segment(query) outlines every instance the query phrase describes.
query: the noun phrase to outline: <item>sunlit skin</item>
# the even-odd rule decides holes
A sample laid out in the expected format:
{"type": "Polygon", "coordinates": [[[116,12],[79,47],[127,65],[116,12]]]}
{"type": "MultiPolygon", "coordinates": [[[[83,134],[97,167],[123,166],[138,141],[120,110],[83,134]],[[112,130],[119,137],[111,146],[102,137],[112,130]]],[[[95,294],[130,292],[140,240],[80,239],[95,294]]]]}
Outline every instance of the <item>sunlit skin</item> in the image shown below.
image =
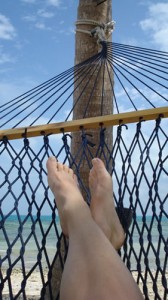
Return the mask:
{"type": "Polygon", "coordinates": [[[47,160],[48,182],[50,187],[55,197],[63,232],[69,238],[69,247],[61,282],[60,295],[60,300],[114,300],[139,300],[143,298],[138,288],[131,275],[120,258],[116,250],[124,242],[124,233],[114,208],[114,203],[112,199],[112,185],[110,176],[107,172],[102,161],[95,159],[92,161],[93,167],[90,173],[89,181],[92,199],[91,204],[91,208],[86,204],[78,187],[77,179],[73,171],[65,165],[58,162],[52,157],[47,160]]]}
{"type": "Polygon", "coordinates": [[[91,194],[91,205],[90,207],[92,216],[95,221],[103,231],[107,237],[113,245],[115,249],[120,249],[124,242],[125,238],[125,234],[123,229],[120,223],[118,216],[116,212],[114,203],[113,198],[113,194],[112,179],[110,175],[107,171],[103,163],[98,157],[92,160],[93,167],[90,172],[89,177],[89,186],[91,194]]]}

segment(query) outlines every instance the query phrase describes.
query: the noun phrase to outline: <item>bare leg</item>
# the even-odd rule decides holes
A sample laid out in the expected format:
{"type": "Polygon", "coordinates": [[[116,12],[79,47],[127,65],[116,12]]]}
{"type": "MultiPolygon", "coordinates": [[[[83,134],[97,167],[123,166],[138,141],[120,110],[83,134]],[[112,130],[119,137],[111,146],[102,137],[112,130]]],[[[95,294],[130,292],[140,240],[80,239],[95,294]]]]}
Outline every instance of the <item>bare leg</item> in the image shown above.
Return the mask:
{"type": "Polygon", "coordinates": [[[60,215],[62,228],[64,233],[69,236],[69,247],[68,254],[62,278],[60,296],[61,300],[110,300],[114,299],[121,300],[138,300],[143,299],[141,294],[136,284],[115,250],[103,232],[92,218],[89,207],[85,203],[77,186],[77,183],[73,173],[70,169],[58,163],[53,158],[49,158],[47,163],[48,175],[48,182],[55,196],[58,209],[60,215]]]}
{"type": "Polygon", "coordinates": [[[95,221],[103,231],[112,244],[115,249],[120,249],[124,242],[125,238],[125,234],[123,229],[121,225],[117,214],[115,208],[113,198],[113,194],[112,179],[110,175],[107,171],[105,167],[103,162],[98,158],[94,158],[92,161],[93,167],[90,172],[89,180],[89,184],[91,195],[91,203],[90,207],[92,216],[95,221]]]}

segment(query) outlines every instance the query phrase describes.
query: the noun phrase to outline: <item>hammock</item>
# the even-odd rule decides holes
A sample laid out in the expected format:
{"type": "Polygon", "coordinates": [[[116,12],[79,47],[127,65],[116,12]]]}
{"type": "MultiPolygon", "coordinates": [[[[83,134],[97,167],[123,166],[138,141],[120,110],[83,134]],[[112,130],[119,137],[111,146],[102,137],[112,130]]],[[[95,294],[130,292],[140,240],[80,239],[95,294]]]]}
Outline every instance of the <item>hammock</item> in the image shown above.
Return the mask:
{"type": "Polygon", "coordinates": [[[80,187],[89,206],[90,198],[89,189],[80,171],[84,164],[90,170],[92,156],[97,156],[104,160],[106,166],[113,178],[114,198],[117,207],[121,212],[124,206],[133,213],[131,226],[126,231],[126,239],[124,245],[119,253],[140,286],[146,299],[156,299],[165,300],[168,293],[167,280],[167,262],[168,246],[167,242],[168,208],[167,178],[168,172],[168,154],[167,118],[168,114],[167,101],[168,78],[167,74],[168,53],[154,50],[107,42],[102,42],[102,50],[96,55],[10,101],[5,103],[0,106],[0,176],[0,281],[0,298],[4,299],[6,293],[10,299],[33,299],[27,294],[37,270],[40,278],[40,291],[36,299],[59,299],[60,274],[63,269],[68,246],[66,239],[61,232],[55,202],[47,184],[45,163],[48,157],[54,155],[59,160],[73,168],[78,178],[80,187]],[[98,118],[88,118],[91,102],[96,90],[100,75],[102,79],[100,109],[98,118]],[[104,116],[104,106],[106,95],[105,85],[108,81],[111,90],[114,106],[114,116],[104,116]],[[81,120],[71,121],[72,115],[87,90],[91,91],[82,110],[81,120]],[[14,276],[21,268],[21,278],[20,285],[14,290],[14,276]],[[78,134],[78,147],[74,153],[71,145],[74,138],[74,134],[78,134]],[[113,137],[112,147],[108,143],[109,131],[113,137]],[[95,127],[98,137],[95,144],[94,135],[95,127]],[[33,248],[33,256],[28,253],[33,248]],[[55,278],[55,267],[58,271],[55,278]]]}

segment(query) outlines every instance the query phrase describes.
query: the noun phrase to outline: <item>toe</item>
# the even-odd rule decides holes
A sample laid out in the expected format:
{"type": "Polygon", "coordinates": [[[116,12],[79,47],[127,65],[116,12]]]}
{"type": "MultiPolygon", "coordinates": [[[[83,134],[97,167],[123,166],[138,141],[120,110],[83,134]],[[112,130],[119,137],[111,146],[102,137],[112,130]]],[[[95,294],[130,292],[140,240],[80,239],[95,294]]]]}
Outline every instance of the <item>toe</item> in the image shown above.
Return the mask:
{"type": "Polygon", "coordinates": [[[67,173],[69,173],[69,167],[67,165],[63,165],[63,170],[67,173]]]}
{"type": "Polygon", "coordinates": [[[73,178],[74,173],[72,169],[70,168],[68,168],[68,172],[73,178]]]}
{"type": "Polygon", "coordinates": [[[102,167],[100,168],[105,168],[104,164],[102,160],[98,158],[93,158],[92,161],[93,166],[98,168],[102,167]]]}
{"type": "Polygon", "coordinates": [[[57,167],[58,171],[63,171],[64,167],[62,163],[58,162],[57,163],[57,167]]]}
{"type": "Polygon", "coordinates": [[[46,164],[47,168],[47,170],[51,172],[56,170],[57,166],[57,161],[55,157],[53,156],[51,157],[49,157],[46,164]]]}
{"type": "Polygon", "coordinates": [[[97,158],[95,158],[92,160],[93,168],[94,169],[96,173],[98,178],[104,176],[108,174],[109,177],[109,174],[106,169],[104,163],[101,159],[97,158]]]}

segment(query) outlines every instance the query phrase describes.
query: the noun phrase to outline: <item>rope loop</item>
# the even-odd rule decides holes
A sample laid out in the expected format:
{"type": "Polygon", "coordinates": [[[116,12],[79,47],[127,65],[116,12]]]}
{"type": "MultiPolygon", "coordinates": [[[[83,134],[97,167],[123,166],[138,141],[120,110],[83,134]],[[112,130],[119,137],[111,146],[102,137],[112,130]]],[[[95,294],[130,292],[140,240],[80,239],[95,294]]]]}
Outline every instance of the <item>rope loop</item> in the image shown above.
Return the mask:
{"type": "Polygon", "coordinates": [[[145,122],[145,120],[139,120],[139,123],[138,121],[137,125],[136,135],[138,138],[141,131],[142,126],[142,122],[145,122]]]}
{"type": "Polygon", "coordinates": [[[24,144],[25,148],[28,148],[29,146],[29,142],[28,138],[24,138],[24,144]]]}
{"type": "Polygon", "coordinates": [[[69,136],[71,140],[72,138],[73,137],[69,134],[64,134],[63,132],[63,137],[62,138],[64,146],[66,153],[68,152],[69,154],[70,148],[68,142],[67,136],[68,138],[69,136]]]}
{"type": "Polygon", "coordinates": [[[120,124],[117,129],[117,137],[120,137],[121,136],[122,128],[120,124]]]}
{"type": "Polygon", "coordinates": [[[119,136],[121,136],[122,128],[125,127],[126,129],[127,130],[128,130],[128,126],[125,124],[120,124],[117,129],[117,136],[121,137],[119,136]]]}
{"type": "Polygon", "coordinates": [[[79,32],[88,34],[92,37],[97,38],[97,43],[100,43],[104,41],[107,41],[111,35],[115,28],[115,21],[111,21],[105,24],[106,23],[101,23],[95,20],[89,19],[81,19],[76,21],[75,25],[88,25],[95,26],[94,28],[90,30],[80,29],[76,29],[76,32],[79,32]]]}
{"type": "Polygon", "coordinates": [[[44,143],[44,145],[49,145],[49,140],[48,135],[46,135],[43,137],[44,143]]]}
{"type": "Polygon", "coordinates": [[[156,132],[157,134],[160,126],[160,125],[162,117],[162,115],[158,115],[160,116],[156,119],[156,132]]]}
{"type": "Polygon", "coordinates": [[[72,139],[72,136],[69,134],[63,134],[62,141],[63,139],[64,145],[68,146],[68,142],[67,137],[71,137],[69,138],[72,139]]]}

